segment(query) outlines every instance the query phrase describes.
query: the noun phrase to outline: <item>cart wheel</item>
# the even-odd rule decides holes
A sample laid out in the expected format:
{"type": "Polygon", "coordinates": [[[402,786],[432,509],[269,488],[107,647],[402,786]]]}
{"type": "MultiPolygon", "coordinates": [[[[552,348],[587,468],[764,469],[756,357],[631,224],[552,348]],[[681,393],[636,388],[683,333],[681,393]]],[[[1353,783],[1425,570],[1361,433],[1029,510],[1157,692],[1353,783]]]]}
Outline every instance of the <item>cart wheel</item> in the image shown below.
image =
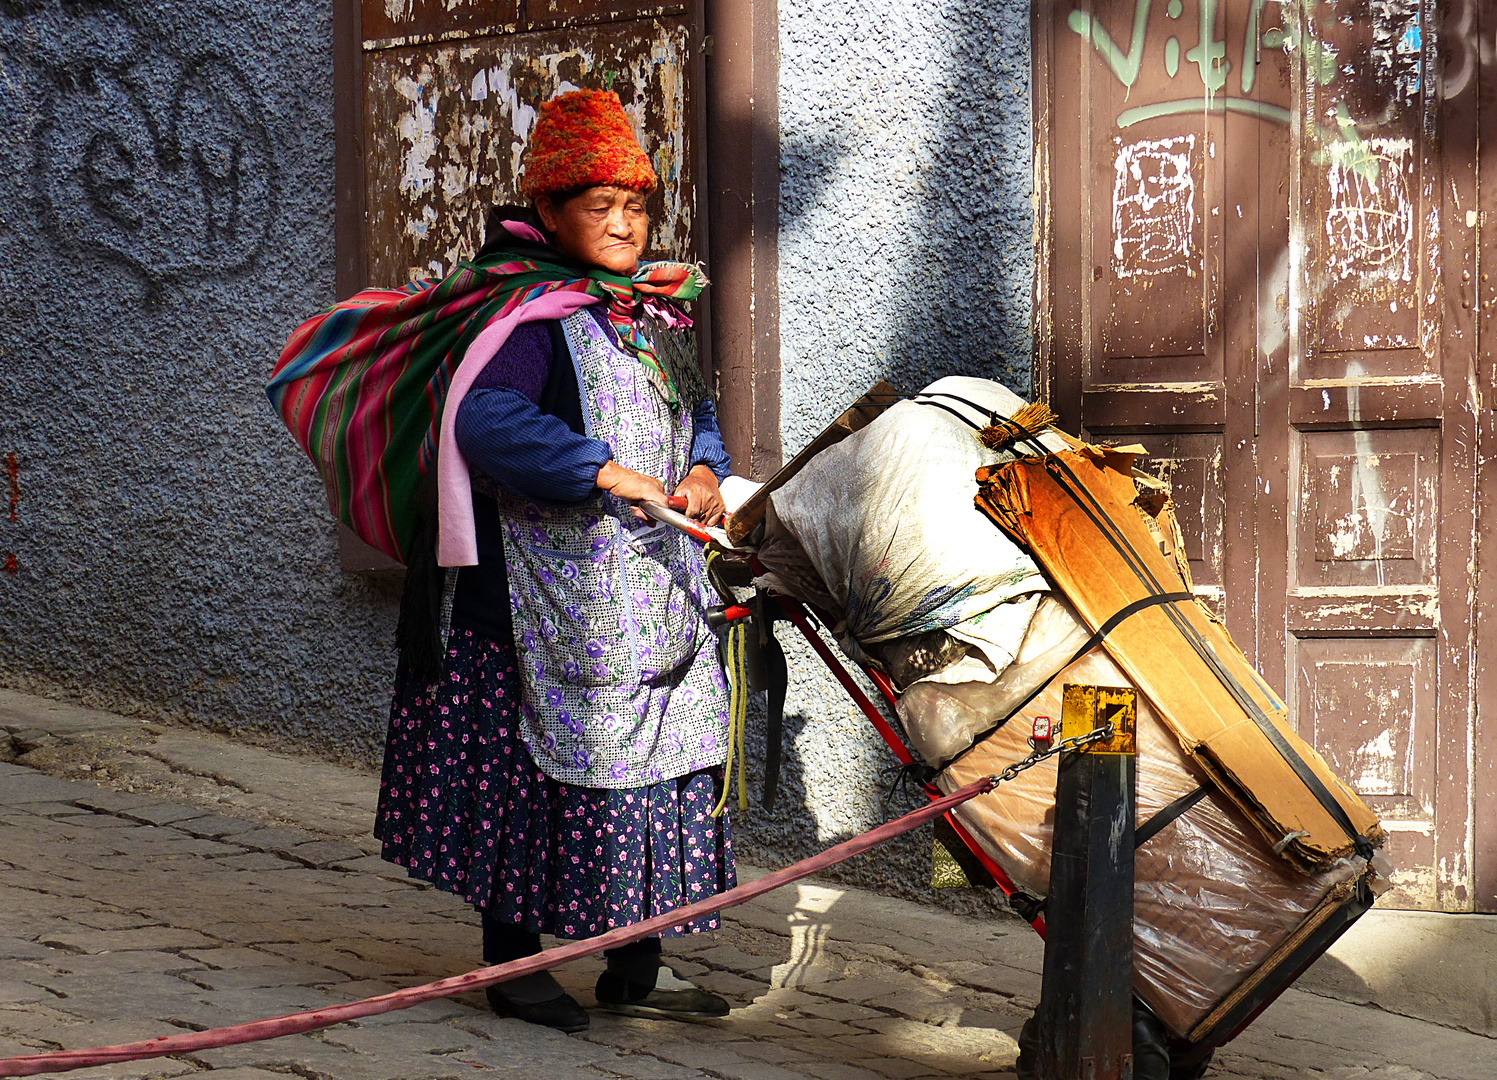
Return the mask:
{"type": "Polygon", "coordinates": [[[1038,1017],[1031,1016],[1024,1024],[1018,1036],[1019,1053],[1015,1065],[1016,1080],[1039,1080],[1039,1063],[1040,1051],[1038,1017]]]}
{"type": "Polygon", "coordinates": [[[1204,1057],[1199,1060],[1189,1064],[1173,1065],[1170,1071],[1170,1080],[1199,1080],[1208,1071],[1214,1055],[1214,1048],[1207,1051],[1204,1057]]]}
{"type": "Polygon", "coordinates": [[[1133,1046],[1133,1080],[1174,1080],[1168,1043],[1168,1034],[1163,1024],[1153,1012],[1135,998],[1133,1005],[1132,1042],[1133,1046]]]}

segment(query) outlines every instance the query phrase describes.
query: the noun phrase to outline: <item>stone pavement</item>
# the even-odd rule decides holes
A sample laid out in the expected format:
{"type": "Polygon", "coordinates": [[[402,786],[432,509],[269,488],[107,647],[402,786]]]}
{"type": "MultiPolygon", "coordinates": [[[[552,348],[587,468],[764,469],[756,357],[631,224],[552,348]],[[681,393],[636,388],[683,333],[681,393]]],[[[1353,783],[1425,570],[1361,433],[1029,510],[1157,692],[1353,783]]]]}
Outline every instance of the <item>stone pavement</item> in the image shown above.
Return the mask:
{"type": "MultiPolygon", "coordinates": [[[[376,859],[368,832],[377,779],[369,773],[0,691],[0,755],[22,761],[0,768],[0,1056],[106,1044],[223,1025],[379,994],[477,967],[480,933],[471,909],[376,859]]],[[[722,931],[667,945],[677,969],[734,1001],[731,1017],[702,1025],[654,1022],[594,1013],[590,1032],[568,1037],[493,1016],[475,994],[304,1035],[162,1060],[79,1071],[77,1077],[164,1077],[211,1071],[217,1080],[407,1080],[494,1075],[502,1080],[860,1080],[1011,1076],[1017,1030],[1036,1002],[1043,945],[1020,921],[970,918],[846,888],[802,883],[728,913],[722,931]]],[[[1390,977],[1406,989],[1381,993],[1374,967],[1351,956],[1287,994],[1219,1056],[1209,1076],[1255,1080],[1313,1076],[1337,1080],[1492,1080],[1497,1077],[1497,999],[1490,987],[1497,947],[1472,957],[1469,941],[1497,942],[1490,919],[1476,921],[1459,966],[1406,964],[1390,977]]],[[[601,962],[572,963],[556,974],[586,1005],[601,962]]],[[[1402,950],[1432,937],[1431,924],[1417,923],[1402,950]]]]}

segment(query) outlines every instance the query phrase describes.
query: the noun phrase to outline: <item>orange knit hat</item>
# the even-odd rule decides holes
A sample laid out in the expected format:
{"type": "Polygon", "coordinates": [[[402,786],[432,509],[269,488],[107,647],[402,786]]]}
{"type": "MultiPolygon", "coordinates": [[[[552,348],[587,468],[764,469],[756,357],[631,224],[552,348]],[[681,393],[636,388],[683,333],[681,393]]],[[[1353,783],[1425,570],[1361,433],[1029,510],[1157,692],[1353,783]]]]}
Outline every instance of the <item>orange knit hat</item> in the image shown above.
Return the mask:
{"type": "Polygon", "coordinates": [[[641,191],[653,191],[658,180],[630,125],[617,94],[611,91],[577,90],[560,95],[540,105],[540,114],[531,133],[521,189],[523,196],[533,201],[538,195],[600,185],[615,185],[641,191]]]}

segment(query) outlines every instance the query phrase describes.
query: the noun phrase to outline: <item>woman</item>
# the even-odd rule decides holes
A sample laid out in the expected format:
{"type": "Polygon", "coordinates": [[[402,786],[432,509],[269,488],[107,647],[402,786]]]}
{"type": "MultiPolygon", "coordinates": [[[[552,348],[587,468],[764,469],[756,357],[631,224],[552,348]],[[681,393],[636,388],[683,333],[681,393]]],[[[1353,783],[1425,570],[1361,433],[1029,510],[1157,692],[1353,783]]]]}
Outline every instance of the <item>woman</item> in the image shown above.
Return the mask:
{"type": "MultiPolygon", "coordinates": [[[[533,207],[491,213],[487,242],[474,263],[553,267],[556,274],[604,284],[613,302],[583,307],[560,319],[520,322],[465,390],[447,398],[457,444],[473,475],[472,524],[478,559],[457,574],[442,670],[433,681],[417,676],[404,654],[395,691],[376,828],[385,857],[481,909],[486,963],[501,963],[538,952],[540,933],[583,939],[731,888],[734,874],[726,820],[710,816],[721,792],[727,721],[726,683],[703,612],[715,600],[697,547],[676,531],[655,527],[634,505],[683,495],[689,516],[713,524],[724,514],[718,484],[729,468],[713,410],[682,342],[689,319],[659,295],[691,296],[697,270],[672,264],[640,264],[648,227],[644,198],[657,182],[614,93],[575,90],[543,105],[530,142],[522,189],[533,207]]],[[[662,971],[659,937],[610,951],[595,992],[601,1006],[634,1014],[685,1017],[724,1016],[728,1003],[662,971]]],[[[567,1031],[584,1030],[588,1014],[546,972],[490,988],[495,1011],[567,1031]]],[[[714,928],[714,921],[683,927],[684,933],[714,928]]]]}

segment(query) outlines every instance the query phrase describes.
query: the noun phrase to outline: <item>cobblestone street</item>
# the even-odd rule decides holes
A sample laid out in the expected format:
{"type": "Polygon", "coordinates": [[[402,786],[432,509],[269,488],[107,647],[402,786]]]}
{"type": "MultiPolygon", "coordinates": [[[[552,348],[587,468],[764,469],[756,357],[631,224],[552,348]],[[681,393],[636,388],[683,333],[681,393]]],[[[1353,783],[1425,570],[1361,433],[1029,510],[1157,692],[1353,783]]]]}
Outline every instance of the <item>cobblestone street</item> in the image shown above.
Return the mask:
{"type": "MultiPolygon", "coordinates": [[[[138,767],[182,779],[174,798],[155,790],[121,791],[11,763],[0,769],[0,1056],[100,1045],[224,1025],[365,997],[467,971],[479,963],[478,919],[463,903],[378,860],[367,832],[378,778],[368,772],[288,757],[177,729],[154,728],[138,767]]],[[[208,1071],[225,1080],[296,1076],[321,1080],[401,1080],[494,1074],[505,1078],[677,1080],[841,1080],[1011,1076],[1017,1029],[1037,1001],[1042,944],[1018,919],[977,920],[841,887],[803,883],[728,913],[722,931],[666,946],[678,970],[734,1002],[730,1018],[703,1024],[661,1023],[595,1013],[587,1034],[566,1036],[492,1016],[480,995],[438,1002],[305,1035],[156,1061],[80,1071],[77,1076],[164,1077],[208,1071]]],[[[1497,1041],[1483,1035],[1315,993],[1293,989],[1219,1056],[1209,1075],[1244,1080],[1314,1076],[1340,1080],[1488,1080],[1497,1075],[1497,1041]]],[[[83,747],[102,730],[140,731],[140,723],[7,693],[0,697],[0,722],[25,749],[83,747]]],[[[567,965],[557,976],[587,1006],[601,960],[567,965]]],[[[103,770],[42,753],[31,759],[69,777],[103,770]]]]}

